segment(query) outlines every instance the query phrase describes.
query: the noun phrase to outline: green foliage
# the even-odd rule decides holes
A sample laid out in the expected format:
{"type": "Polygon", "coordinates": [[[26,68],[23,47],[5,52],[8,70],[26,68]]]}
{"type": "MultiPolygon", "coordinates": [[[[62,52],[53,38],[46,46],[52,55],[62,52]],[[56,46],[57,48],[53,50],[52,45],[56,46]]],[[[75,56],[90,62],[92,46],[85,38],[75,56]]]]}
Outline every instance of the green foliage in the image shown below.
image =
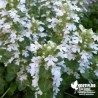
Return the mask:
{"type": "Polygon", "coordinates": [[[35,98],[34,91],[30,90],[31,89],[26,88],[24,92],[23,98],[35,98]]]}
{"type": "Polygon", "coordinates": [[[10,87],[9,85],[9,90],[7,94],[10,96],[13,95],[17,88],[17,84],[15,82],[11,82],[10,87]]]}
{"type": "Polygon", "coordinates": [[[52,98],[53,96],[53,88],[52,83],[53,85],[51,77],[51,70],[45,70],[44,66],[41,66],[40,69],[39,74],[39,78],[40,82],[39,80],[39,86],[43,93],[41,96],[39,94],[39,98],[52,98]]]}
{"type": "Polygon", "coordinates": [[[97,33],[98,31],[98,27],[97,29],[98,25],[98,1],[94,0],[97,2],[94,2],[88,5],[87,7],[87,11],[84,11],[82,14],[82,18],[80,15],[81,19],[81,25],[82,23],[84,27],[88,29],[90,28],[94,29],[92,30],[97,33]]]}
{"type": "Polygon", "coordinates": [[[16,77],[16,74],[19,70],[19,66],[18,66],[14,64],[9,64],[7,67],[6,80],[6,81],[10,82],[11,81],[16,77]]]}

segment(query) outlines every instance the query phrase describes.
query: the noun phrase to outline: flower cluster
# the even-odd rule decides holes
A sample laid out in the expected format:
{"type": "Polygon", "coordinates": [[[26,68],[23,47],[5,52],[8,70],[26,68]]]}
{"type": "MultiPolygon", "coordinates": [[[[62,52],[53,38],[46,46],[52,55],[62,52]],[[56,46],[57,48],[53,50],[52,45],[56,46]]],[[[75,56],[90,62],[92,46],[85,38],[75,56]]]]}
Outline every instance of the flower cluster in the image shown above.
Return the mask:
{"type": "MultiPolygon", "coordinates": [[[[64,81],[62,78],[62,74],[64,73],[75,76],[75,78],[79,78],[81,73],[82,74],[86,74],[86,70],[88,70],[88,72],[94,71],[93,75],[98,76],[98,68],[97,70],[98,63],[96,55],[97,55],[98,49],[98,36],[91,30],[93,29],[85,29],[80,23],[80,19],[78,15],[80,13],[82,13],[82,9],[77,6],[79,4],[78,0],[45,0],[7,0],[0,0],[0,51],[2,51],[0,54],[0,60],[7,66],[12,63],[14,67],[14,64],[20,67],[20,71],[18,72],[17,73],[17,77],[22,83],[30,78],[32,82],[29,86],[32,85],[32,89],[34,86],[35,93],[35,97],[37,98],[40,96],[44,96],[44,92],[46,93],[47,89],[46,91],[43,90],[47,88],[47,85],[44,89],[41,85],[40,81],[42,81],[41,76],[44,72],[40,72],[41,67],[45,67],[44,71],[50,75],[44,76],[43,74],[43,78],[44,78],[52,83],[52,87],[51,86],[48,90],[52,88],[53,96],[51,97],[55,98],[57,94],[59,91],[59,87],[62,81],[64,81]]],[[[90,79],[92,78],[88,77],[86,78],[90,79]]]]}

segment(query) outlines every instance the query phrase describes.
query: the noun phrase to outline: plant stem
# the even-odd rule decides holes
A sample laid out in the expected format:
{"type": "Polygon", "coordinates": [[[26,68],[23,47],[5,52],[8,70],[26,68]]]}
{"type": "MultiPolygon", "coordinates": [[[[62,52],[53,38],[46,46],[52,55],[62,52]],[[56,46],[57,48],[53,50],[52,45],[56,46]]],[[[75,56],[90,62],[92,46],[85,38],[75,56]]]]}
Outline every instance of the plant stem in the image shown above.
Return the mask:
{"type": "Polygon", "coordinates": [[[63,92],[66,94],[74,98],[79,98],[66,92],[63,92]]]}
{"type": "Polygon", "coordinates": [[[9,87],[0,98],[3,98],[7,93],[10,89],[9,87]]]}

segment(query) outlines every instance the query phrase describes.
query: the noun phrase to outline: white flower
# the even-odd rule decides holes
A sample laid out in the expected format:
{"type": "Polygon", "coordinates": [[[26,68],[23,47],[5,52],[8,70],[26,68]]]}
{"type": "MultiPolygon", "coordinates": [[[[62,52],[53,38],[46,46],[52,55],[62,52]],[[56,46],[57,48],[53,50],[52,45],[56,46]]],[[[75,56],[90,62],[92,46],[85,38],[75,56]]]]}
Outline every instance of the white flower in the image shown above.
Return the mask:
{"type": "Polygon", "coordinates": [[[79,80],[80,76],[79,74],[75,72],[74,75],[77,80],[78,78],[79,80]]]}
{"type": "Polygon", "coordinates": [[[38,83],[39,77],[35,76],[33,76],[34,79],[32,81],[32,85],[33,87],[37,87],[38,85],[38,83]]]}
{"type": "Polygon", "coordinates": [[[95,70],[94,72],[97,77],[98,77],[98,70],[95,70]]]}
{"type": "Polygon", "coordinates": [[[36,53],[38,49],[42,48],[42,47],[38,42],[34,42],[36,43],[30,45],[30,48],[32,52],[36,53]]]}
{"type": "Polygon", "coordinates": [[[91,37],[95,40],[93,41],[98,41],[98,35],[94,35],[91,37]]]}
{"type": "Polygon", "coordinates": [[[44,93],[40,90],[39,90],[36,92],[40,95],[42,95],[44,93]]]}
{"type": "Polygon", "coordinates": [[[46,37],[48,35],[44,33],[39,33],[39,36],[42,37],[46,37]]]}
{"type": "Polygon", "coordinates": [[[51,18],[53,19],[47,18],[47,21],[50,22],[51,22],[51,24],[47,26],[50,28],[54,28],[56,25],[57,24],[61,22],[61,21],[56,18],[51,18]]]}
{"type": "Polygon", "coordinates": [[[67,23],[66,26],[67,30],[71,31],[71,30],[75,31],[76,29],[76,28],[75,24],[71,23],[67,23]]]}
{"type": "Polygon", "coordinates": [[[98,63],[95,65],[98,66],[98,63]]]}
{"type": "Polygon", "coordinates": [[[3,24],[3,29],[5,32],[9,30],[7,29],[10,29],[12,25],[12,23],[10,22],[6,23],[3,24]]]}
{"type": "Polygon", "coordinates": [[[33,25],[29,22],[24,25],[24,26],[28,28],[29,30],[32,26],[33,25]]]}
{"type": "Polygon", "coordinates": [[[39,64],[41,61],[41,57],[39,56],[38,57],[34,57],[30,60],[34,63],[39,64]]]}
{"type": "Polygon", "coordinates": [[[32,63],[29,64],[30,68],[30,73],[32,77],[37,73],[38,73],[39,69],[39,65],[41,61],[41,57],[39,56],[37,57],[33,57],[31,60],[32,63]]]}
{"type": "Polygon", "coordinates": [[[60,10],[55,8],[56,14],[58,16],[63,16],[65,12],[66,11],[60,10]]]}
{"type": "Polygon", "coordinates": [[[67,52],[67,59],[70,60],[75,60],[76,55],[69,52],[68,54],[67,52]]]}
{"type": "Polygon", "coordinates": [[[14,57],[11,57],[8,62],[11,63],[12,63],[12,62],[14,59],[14,57]]]}
{"type": "Polygon", "coordinates": [[[0,25],[4,24],[5,18],[2,18],[0,21],[0,25]]]}
{"type": "Polygon", "coordinates": [[[36,90],[35,94],[35,98],[38,98],[38,95],[42,95],[43,93],[39,87],[37,87],[36,90]]]}
{"type": "Polygon", "coordinates": [[[8,0],[0,0],[0,9],[3,8],[5,8],[8,2],[6,1],[8,0]]]}
{"type": "Polygon", "coordinates": [[[38,62],[37,64],[35,63],[30,63],[29,66],[30,66],[30,70],[29,70],[32,77],[35,75],[38,70],[38,62]]]}
{"type": "Polygon", "coordinates": [[[56,5],[62,7],[62,2],[58,1],[56,1],[54,5],[56,5]]]}
{"type": "Polygon", "coordinates": [[[37,62],[33,62],[35,63],[30,63],[29,67],[30,65],[30,73],[32,77],[37,74],[35,73],[38,73],[39,69],[39,65],[38,64],[40,63],[37,62]]]}
{"type": "Polygon", "coordinates": [[[54,63],[58,61],[58,59],[51,55],[49,55],[49,56],[45,58],[46,63],[47,61],[47,66],[55,66],[56,64],[54,63]]]}
{"type": "MultiPolygon", "coordinates": [[[[56,76],[55,77],[54,79],[59,79],[57,78],[61,77],[61,71],[60,73],[61,68],[59,67],[53,67],[52,70],[52,75],[56,76]]],[[[58,87],[59,87],[60,84],[55,85],[58,87]]],[[[62,80],[61,78],[60,81],[62,80]]],[[[59,82],[58,81],[58,83],[59,83],[59,82]]]]}
{"type": "Polygon", "coordinates": [[[19,4],[17,7],[20,11],[25,12],[26,12],[27,9],[26,8],[24,4],[19,4]]]}
{"type": "Polygon", "coordinates": [[[17,14],[17,10],[13,9],[12,9],[8,11],[11,18],[15,18],[17,14]]]}
{"type": "Polygon", "coordinates": [[[1,54],[0,57],[0,61],[2,57],[2,56],[1,54]]]}
{"type": "Polygon", "coordinates": [[[27,79],[27,75],[25,74],[24,74],[20,76],[19,80],[22,81],[26,80],[27,79]]]}
{"type": "Polygon", "coordinates": [[[81,59],[85,60],[86,62],[86,60],[91,58],[92,56],[92,54],[87,52],[84,50],[79,54],[81,55],[81,59]]]}
{"type": "Polygon", "coordinates": [[[67,68],[65,64],[64,60],[62,61],[57,63],[57,65],[59,65],[64,72],[67,72],[67,68]]]}
{"type": "Polygon", "coordinates": [[[16,44],[12,43],[14,44],[9,44],[6,49],[7,51],[18,50],[18,46],[19,48],[18,44],[16,44]]]}
{"type": "Polygon", "coordinates": [[[30,35],[33,33],[31,31],[27,31],[24,33],[24,37],[25,36],[31,39],[30,35]]]}
{"type": "Polygon", "coordinates": [[[75,53],[78,52],[79,54],[80,50],[80,47],[77,45],[72,45],[71,50],[74,54],[75,53]]]}
{"type": "MultiPolygon", "coordinates": [[[[1,10],[3,11],[0,11],[0,15],[3,16],[7,15],[9,13],[5,10],[1,10]]],[[[0,5],[1,5],[1,4],[0,3],[0,5]]]]}
{"type": "Polygon", "coordinates": [[[17,37],[17,41],[18,39],[21,43],[24,39],[23,36],[19,35],[17,37]]]}
{"type": "Polygon", "coordinates": [[[80,29],[84,34],[86,31],[87,30],[83,27],[84,26],[80,24],[79,27],[80,29]]]}
{"type": "Polygon", "coordinates": [[[21,52],[17,51],[15,53],[14,51],[14,56],[15,58],[19,58],[20,53],[21,52]]]}
{"type": "Polygon", "coordinates": [[[21,5],[22,4],[26,2],[26,0],[20,0],[21,5]]]}
{"type": "Polygon", "coordinates": [[[17,65],[20,65],[20,59],[16,59],[18,60],[15,60],[15,64],[17,65]]]}
{"type": "Polygon", "coordinates": [[[83,67],[79,67],[78,69],[80,72],[81,73],[85,73],[85,68],[83,67]]]}
{"type": "Polygon", "coordinates": [[[38,34],[32,34],[33,37],[33,41],[38,41],[38,34]]]}
{"type": "Polygon", "coordinates": [[[74,21],[78,23],[80,19],[77,14],[74,14],[71,16],[74,21]]]}
{"type": "Polygon", "coordinates": [[[77,11],[81,11],[81,9],[79,7],[75,6],[73,6],[73,9],[77,11]]]}
{"type": "Polygon", "coordinates": [[[15,43],[16,39],[17,36],[15,31],[12,31],[10,36],[11,40],[9,40],[13,43],[15,43]]]}
{"type": "Polygon", "coordinates": [[[43,30],[45,29],[41,26],[37,28],[39,29],[38,30],[41,32],[45,31],[43,30]]]}
{"type": "Polygon", "coordinates": [[[68,54],[67,53],[59,52],[57,55],[57,57],[66,58],[68,57],[68,54]]]}
{"type": "Polygon", "coordinates": [[[77,36],[73,36],[71,37],[72,41],[69,42],[73,44],[74,42],[74,44],[78,44],[79,42],[82,43],[82,38],[77,36]]]}
{"type": "Polygon", "coordinates": [[[53,81],[53,86],[54,96],[56,96],[59,90],[59,87],[62,80],[61,75],[61,71],[60,73],[61,68],[59,67],[55,67],[57,66],[53,67],[52,68],[53,81]]]}
{"type": "Polygon", "coordinates": [[[48,45],[49,44],[51,48],[54,48],[56,45],[57,44],[52,41],[48,41],[48,45]]]}
{"type": "Polygon", "coordinates": [[[29,56],[28,51],[24,50],[22,50],[22,55],[26,57],[28,57],[29,56]]]}
{"type": "Polygon", "coordinates": [[[17,74],[18,77],[21,82],[25,81],[26,79],[27,81],[27,74],[23,73],[24,69],[23,66],[17,74]]]}
{"type": "Polygon", "coordinates": [[[39,68],[41,60],[41,57],[39,55],[38,57],[34,57],[30,60],[33,62],[29,64],[30,68],[29,70],[31,75],[33,79],[32,82],[32,86],[34,87],[38,87],[39,74],[38,76],[39,72],[39,68]]]}
{"type": "Polygon", "coordinates": [[[93,42],[94,43],[90,43],[89,46],[93,49],[97,51],[98,51],[98,44],[96,44],[93,42]]]}
{"type": "Polygon", "coordinates": [[[64,51],[65,53],[67,49],[66,48],[66,47],[61,44],[62,45],[58,45],[56,49],[59,49],[61,53],[62,52],[64,51]]]}

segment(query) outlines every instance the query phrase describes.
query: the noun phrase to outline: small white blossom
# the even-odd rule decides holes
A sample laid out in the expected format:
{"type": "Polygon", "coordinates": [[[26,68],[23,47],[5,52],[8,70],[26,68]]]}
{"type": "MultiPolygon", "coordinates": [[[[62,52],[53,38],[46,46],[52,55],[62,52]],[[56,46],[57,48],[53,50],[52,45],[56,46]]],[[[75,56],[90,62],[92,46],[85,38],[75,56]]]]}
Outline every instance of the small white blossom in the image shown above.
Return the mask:
{"type": "Polygon", "coordinates": [[[98,41],[98,35],[94,35],[91,37],[95,40],[93,41],[98,41]]]}
{"type": "Polygon", "coordinates": [[[35,76],[33,76],[34,79],[32,81],[32,85],[33,87],[37,87],[38,85],[38,83],[39,77],[35,76]]]}
{"type": "Polygon", "coordinates": [[[58,59],[51,55],[49,55],[49,56],[45,58],[46,63],[47,61],[47,66],[55,66],[56,64],[54,63],[58,61],[58,59]]]}
{"type": "Polygon", "coordinates": [[[38,49],[42,48],[42,47],[38,42],[34,42],[36,43],[30,45],[30,48],[32,52],[36,53],[38,49]]]}
{"type": "Polygon", "coordinates": [[[59,45],[58,44],[57,49],[59,49],[61,53],[63,51],[66,52],[66,50],[67,50],[65,46],[59,45]]]}
{"type": "Polygon", "coordinates": [[[27,75],[21,75],[19,79],[21,81],[23,81],[27,79],[27,75]]]}
{"type": "Polygon", "coordinates": [[[45,29],[41,26],[37,29],[41,32],[45,31],[43,30],[45,29]]]}
{"type": "Polygon", "coordinates": [[[79,67],[78,69],[80,72],[81,73],[85,73],[85,68],[83,67],[79,67]]]}
{"type": "Polygon", "coordinates": [[[94,72],[97,77],[98,75],[98,70],[95,70],[94,72]]]}
{"type": "Polygon", "coordinates": [[[59,90],[60,83],[62,80],[61,75],[61,71],[60,73],[61,68],[59,67],[52,67],[52,71],[53,79],[53,86],[54,96],[56,96],[59,90]]]}
{"type": "Polygon", "coordinates": [[[1,54],[0,57],[0,61],[2,57],[2,56],[1,54]]]}
{"type": "Polygon", "coordinates": [[[26,12],[27,9],[26,8],[24,4],[19,4],[17,7],[20,11],[25,12],[26,12]]]}
{"type": "Polygon", "coordinates": [[[21,5],[22,4],[26,2],[26,0],[20,0],[21,5]]]}
{"type": "Polygon", "coordinates": [[[89,44],[90,48],[94,49],[94,50],[98,51],[98,44],[95,44],[94,42],[89,44]]]}
{"type": "Polygon", "coordinates": [[[10,16],[12,17],[10,18],[15,18],[17,14],[17,10],[13,9],[12,9],[8,11],[10,16]]]}
{"type": "Polygon", "coordinates": [[[29,56],[28,51],[23,50],[22,53],[23,56],[28,57],[29,56]]]}
{"type": "Polygon", "coordinates": [[[0,0],[0,9],[3,8],[5,8],[8,2],[6,1],[8,0],[0,0]]]}

